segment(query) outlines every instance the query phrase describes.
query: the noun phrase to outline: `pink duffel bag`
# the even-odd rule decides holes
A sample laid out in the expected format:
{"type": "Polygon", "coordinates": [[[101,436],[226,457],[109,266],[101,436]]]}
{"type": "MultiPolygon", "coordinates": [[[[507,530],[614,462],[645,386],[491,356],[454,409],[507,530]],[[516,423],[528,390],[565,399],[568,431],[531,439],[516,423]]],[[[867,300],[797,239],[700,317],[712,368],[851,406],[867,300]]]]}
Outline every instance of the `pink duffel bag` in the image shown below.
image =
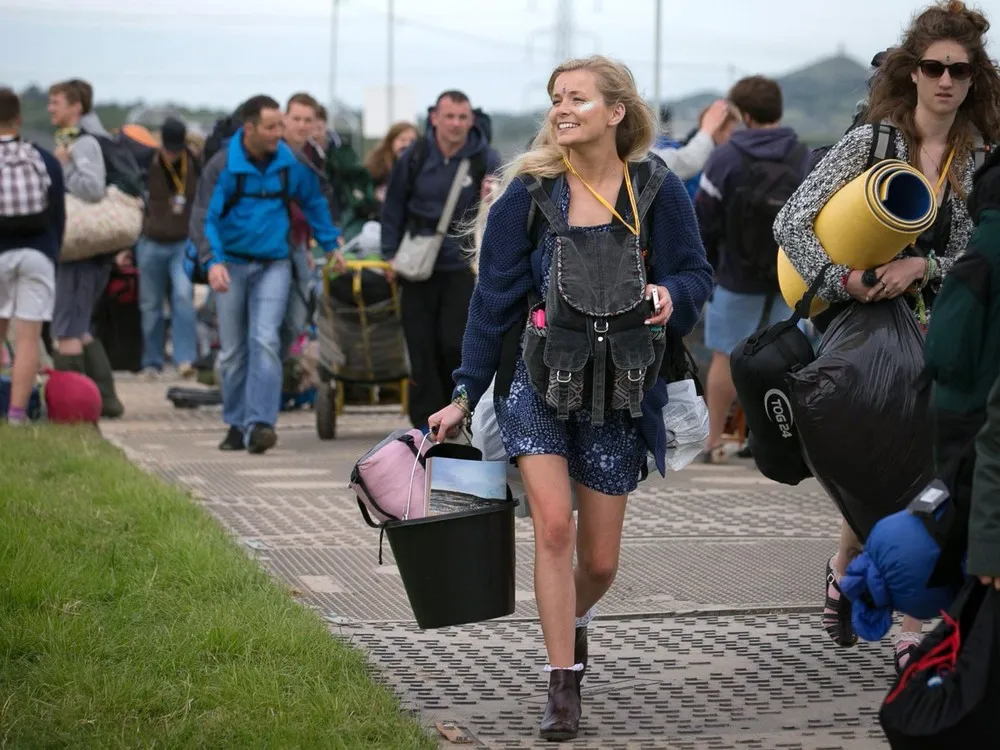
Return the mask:
{"type": "Polygon", "coordinates": [[[374,528],[381,528],[386,521],[422,518],[425,512],[425,453],[434,444],[430,437],[416,429],[395,431],[380,442],[359,459],[352,470],[350,486],[357,496],[359,506],[365,521],[374,528]]]}

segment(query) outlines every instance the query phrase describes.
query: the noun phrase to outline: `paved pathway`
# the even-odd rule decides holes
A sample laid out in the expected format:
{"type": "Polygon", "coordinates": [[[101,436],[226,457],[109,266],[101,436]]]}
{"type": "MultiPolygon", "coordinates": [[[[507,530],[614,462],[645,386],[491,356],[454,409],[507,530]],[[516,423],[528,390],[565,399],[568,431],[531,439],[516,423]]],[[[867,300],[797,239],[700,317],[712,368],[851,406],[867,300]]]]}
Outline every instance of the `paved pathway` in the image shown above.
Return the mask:
{"type": "MultiPolygon", "coordinates": [[[[650,480],[632,498],[624,535],[621,572],[591,631],[591,666],[585,682],[582,735],[573,748],[780,748],[865,750],[886,747],[877,723],[877,707],[891,679],[890,645],[866,644],[837,651],[819,628],[824,562],[835,548],[837,521],[833,507],[813,482],[789,489],[766,481],[745,461],[726,467],[695,466],[667,478],[650,480]]],[[[428,631],[416,629],[389,547],[385,544],[385,564],[378,566],[378,533],[365,526],[345,483],[354,460],[389,431],[405,424],[396,412],[355,407],[342,417],[336,442],[319,441],[310,411],[282,415],[279,447],[264,456],[223,454],[215,448],[223,433],[218,410],[177,411],[164,399],[165,385],[123,380],[119,389],[129,412],[124,420],[103,425],[104,433],[143,467],[187,488],[268,569],[289,585],[294,595],[329,621],[332,633],[365,649],[382,676],[426,725],[453,724],[472,741],[471,747],[538,748],[537,727],[545,700],[544,652],[532,592],[530,521],[517,521],[517,608],[514,616],[475,626],[428,631]]]]}

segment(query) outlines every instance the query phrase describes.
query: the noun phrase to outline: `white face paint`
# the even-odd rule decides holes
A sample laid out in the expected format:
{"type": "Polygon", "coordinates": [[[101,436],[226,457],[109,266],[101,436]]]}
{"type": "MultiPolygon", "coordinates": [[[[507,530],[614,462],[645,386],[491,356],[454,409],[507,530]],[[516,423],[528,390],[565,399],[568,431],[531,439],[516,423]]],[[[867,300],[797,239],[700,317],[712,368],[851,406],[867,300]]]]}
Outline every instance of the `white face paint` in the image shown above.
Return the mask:
{"type": "Polygon", "coordinates": [[[581,103],[578,107],[578,110],[584,113],[589,112],[596,108],[597,104],[595,101],[592,100],[581,103]]]}

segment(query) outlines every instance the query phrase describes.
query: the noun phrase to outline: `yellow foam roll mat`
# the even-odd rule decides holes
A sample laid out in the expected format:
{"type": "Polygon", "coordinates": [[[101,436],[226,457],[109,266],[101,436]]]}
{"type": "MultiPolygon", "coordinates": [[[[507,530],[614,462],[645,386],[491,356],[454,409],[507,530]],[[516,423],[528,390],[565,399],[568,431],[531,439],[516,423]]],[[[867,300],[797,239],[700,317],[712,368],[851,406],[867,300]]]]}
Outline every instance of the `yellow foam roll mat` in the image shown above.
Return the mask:
{"type": "MultiPolygon", "coordinates": [[[[933,187],[923,174],[905,162],[897,160],[883,160],[847,184],[830,198],[815,220],[814,230],[826,253],[834,263],[848,266],[853,269],[864,270],[886,264],[933,225],[938,213],[933,187]]],[[[777,263],[779,287],[787,304],[793,308],[807,291],[807,285],[790,262],[783,249],[779,249],[777,263]]],[[[810,307],[810,317],[827,308],[827,303],[817,298],[810,307]]]]}

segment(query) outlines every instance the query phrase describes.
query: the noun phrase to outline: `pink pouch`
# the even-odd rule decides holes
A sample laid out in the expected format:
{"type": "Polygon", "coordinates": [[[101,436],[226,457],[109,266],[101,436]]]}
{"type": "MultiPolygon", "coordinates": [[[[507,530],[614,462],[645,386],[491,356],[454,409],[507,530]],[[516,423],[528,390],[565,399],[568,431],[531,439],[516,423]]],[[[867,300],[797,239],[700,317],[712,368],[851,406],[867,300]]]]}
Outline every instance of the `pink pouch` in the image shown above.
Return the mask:
{"type": "Polygon", "coordinates": [[[372,527],[379,528],[387,521],[421,518],[424,514],[425,462],[424,454],[433,444],[432,439],[416,429],[395,431],[380,442],[359,459],[351,473],[350,487],[356,494],[364,520],[372,527]]]}

